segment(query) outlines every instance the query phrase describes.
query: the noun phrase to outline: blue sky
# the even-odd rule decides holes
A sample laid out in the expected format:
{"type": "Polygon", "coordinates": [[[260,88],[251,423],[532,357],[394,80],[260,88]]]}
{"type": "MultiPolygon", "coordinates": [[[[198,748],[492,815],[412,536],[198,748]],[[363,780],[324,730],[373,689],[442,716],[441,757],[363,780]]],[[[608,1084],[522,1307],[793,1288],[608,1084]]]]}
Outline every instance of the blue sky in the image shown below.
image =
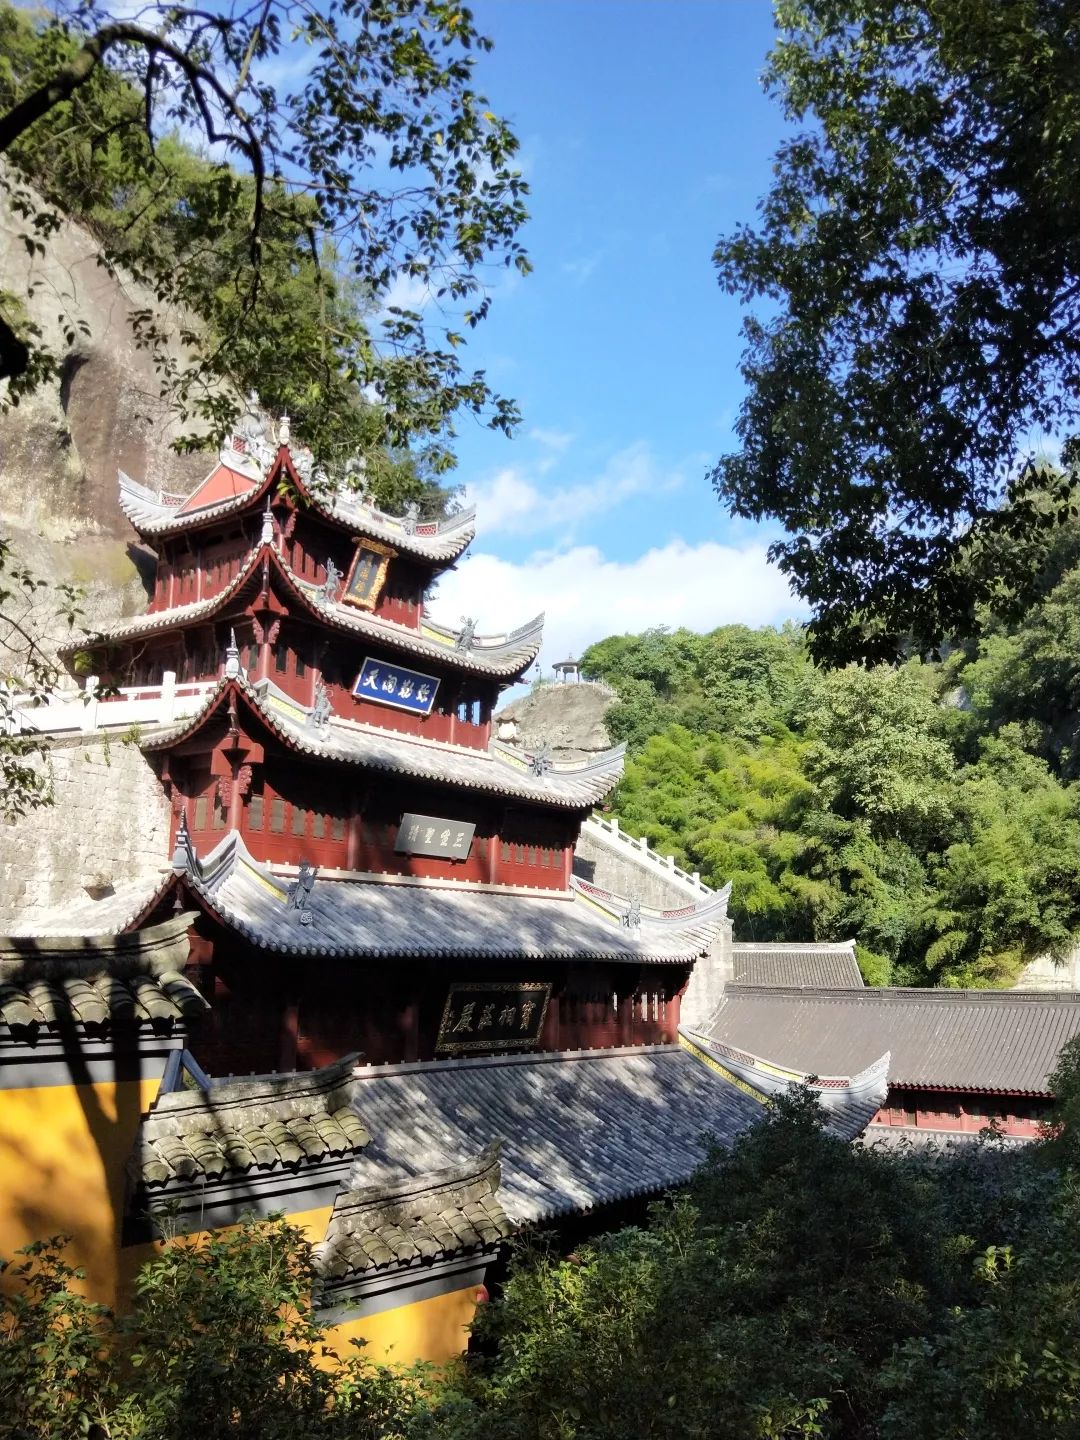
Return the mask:
{"type": "Polygon", "coordinates": [[[458,477],[481,508],[472,555],[441,583],[436,613],[453,622],[462,614],[479,616],[481,630],[499,629],[547,609],[546,664],[607,634],[663,623],[701,629],[732,621],[771,624],[801,613],[781,577],[765,563],[766,532],[725,516],[705,474],[730,444],[739,399],[740,306],[717,286],[710,255],[718,235],[754,215],[784,125],[778,108],[762,92],[759,79],[773,32],[767,0],[475,0],[476,23],[495,40],[495,51],[479,61],[478,79],[494,110],[510,118],[522,144],[521,162],[531,186],[531,219],[523,235],[536,271],[498,283],[490,318],[472,334],[466,358],[520,404],[525,421],[512,441],[463,421],[458,477]]]}

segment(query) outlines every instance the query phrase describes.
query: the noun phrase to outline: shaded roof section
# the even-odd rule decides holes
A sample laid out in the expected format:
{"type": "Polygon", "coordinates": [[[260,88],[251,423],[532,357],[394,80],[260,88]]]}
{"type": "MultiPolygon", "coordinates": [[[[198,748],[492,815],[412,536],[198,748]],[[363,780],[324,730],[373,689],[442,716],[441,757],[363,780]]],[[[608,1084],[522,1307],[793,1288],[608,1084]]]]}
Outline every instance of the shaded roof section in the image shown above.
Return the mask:
{"type": "Polygon", "coordinates": [[[890,989],[810,990],[729,986],[707,1030],[709,1039],[758,1057],[783,1056],[786,1064],[817,1075],[854,1076],[886,1051],[891,1052],[889,1075],[891,1085],[1047,1095],[1047,1081],[1063,1044],[1080,1031],[1080,993],[890,989]]]}
{"type": "Polygon", "coordinates": [[[244,489],[220,484],[219,471],[227,468],[220,460],[192,496],[182,499],[160,493],[119,472],[119,497],[122,510],[140,535],[149,538],[182,533],[258,508],[283,480],[314,512],[340,527],[392,545],[397,551],[445,566],[462,554],[475,534],[475,510],[469,508],[445,519],[423,521],[411,516],[397,517],[389,515],[344,488],[315,484],[303,456],[294,456],[287,446],[279,447],[260,480],[244,489]],[[207,496],[207,504],[192,504],[200,494],[207,496]]]}
{"type": "Polygon", "coordinates": [[[371,1137],[350,1107],[351,1072],[357,1056],[351,1055],[331,1066],[309,1072],[213,1082],[207,1090],[183,1089],[160,1095],[141,1125],[128,1171],[137,1184],[153,1190],[176,1182],[182,1184],[262,1171],[296,1170],[359,1152],[371,1137]]]}
{"type": "Polygon", "coordinates": [[[322,588],[297,575],[282,557],[274,543],[266,542],[254,547],[235,578],[213,596],[115,622],[61,648],[60,653],[67,656],[98,646],[166,633],[228,613],[245,591],[260,582],[263,562],[269,564],[271,581],[285,594],[293,597],[318,623],[414,654],[466,673],[488,674],[506,679],[515,678],[536,658],[543,636],[544,614],[511,631],[499,634],[468,636],[424,618],[419,630],[326,598],[322,588]]]}
{"type": "Polygon", "coordinates": [[[325,1282],[341,1282],[385,1270],[418,1267],[466,1253],[489,1251],[516,1230],[498,1198],[500,1178],[499,1145],[492,1144],[468,1161],[423,1175],[346,1191],[338,1195],[324,1241],[315,1250],[315,1265],[325,1282]]]}
{"type": "Polygon", "coordinates": [[[887,1098],[890,1055],[888,1051],[858,1074],[850,1077],[816,1076],[770,1061],[760,1059],[681,1026],[679,1033],[682,1044],[725,1078],[740,1088],[748,1086],[765,1099],[788,1092],[792,1086],[804,1086],[814,1094],[825,1115],[827,1127],[843,1139],[852,1140],[861,1134],[887,1098]]]}
{"type": "Polygon", "coordinates": [[[518,1223],[578,1212],[684,1183],[703,1160],[707,1133],[728,1144],[761,1115],[761,1102],[722,1078],[680,1046],[584,1051],[358,1069],[353,1103],[375,1139],[353,1169],[352,1185],[363,1186],[393,1182],[399,1175],[423,1176],[439,1163],[467,1163],[478,1149],[502,1138],[502,1203],[509,1217],[518,1223]]]}
{"type": "Polygon", "coordinates": [[[524,757],[495,741],[487,752],[420,738],[333,716],[321,724],[313,711],[288,696],[269,680],[252,685],[243,679],[223,681],[196,713],[175,726],[145,732],[139,741],[144,751],[165,750],[192,735],[222,706],[231,691],[289,748],[307,756],[386,773],[406,775],[451,786],[512,797],[567,810],[589,810],[612,789],[623,772],[625,745],[590,760],[538,766],[541,773],[535,775],[530,757],[524,757]]]}
{"type": "Polygon", "coordinates": [[[755,986],[805,987],[841,989],[862,989],[864,983],[855,955],[855,941],[835,943],[769,943],[735,942],[731,947],[734,983],[755,986]]]}
{"type": "Polygon", "coordinates": [[[630,925],[628,903],[576,881],[568,894],[517,891],[459,883],[413,882],[318,876],[304,911],[290,905],[291,878],[281,877],[252,857],[239,834],[233,831],[202,861],[188,848],[183,883],[214,917],[258,947],[286,954],[350,957],[451,957],[592,959],[631,963],[648,962],[689,963],[707,951],[726,914],[726,893],[714,895],[673,915],[641,909],[638,923],[630,925]]]}
{"type": "Polygon", "coordinates": [[[66,936],[39,940],[23,936],[0,938],[0,1024],[14,1036],[32,1042],[40,1036],[65,1036],[73,1027],[89,1036],[120,1028],[168,1034],[209,1009],[206,1001],[182,971],[189,949],[187,931],[192,915],[184,914],[142,931],[93,940],[71,934],[71,922],[66,936]]]}

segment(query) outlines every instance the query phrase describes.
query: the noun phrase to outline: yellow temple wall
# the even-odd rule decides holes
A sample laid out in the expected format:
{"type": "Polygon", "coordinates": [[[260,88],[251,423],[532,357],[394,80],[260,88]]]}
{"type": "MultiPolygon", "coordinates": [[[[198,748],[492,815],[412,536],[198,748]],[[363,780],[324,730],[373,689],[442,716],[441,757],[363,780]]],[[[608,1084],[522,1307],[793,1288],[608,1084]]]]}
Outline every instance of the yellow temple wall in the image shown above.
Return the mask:
{"type": "Polygon", "coordinates": [[[364,1356],[373,1362],[408,1365],[419,1359],[441,1365],[462,1353],[468,1344],[469,1328],[475,1315],[477,1286],[473,1283],[464,1288],[353,1320],[347,1320],[326,1330],[327,1343],[341,1358],[348,1358],[353,1340],[365,1341],[364,1356]]]}
{"type": "Polygon", "coordinates": [[[158,1093],[160,1078],[0,1090],[0,1255],[10,1259],[21,1246],[59,1234],[72,1237],[64,1255],[67,1262],[85,1270],[84,1292],[97,1301],[113,1305],[117,1296],[120,1225],[124,1197],[125,1163],[130,1156],[141,1117],[158,1093]]]}

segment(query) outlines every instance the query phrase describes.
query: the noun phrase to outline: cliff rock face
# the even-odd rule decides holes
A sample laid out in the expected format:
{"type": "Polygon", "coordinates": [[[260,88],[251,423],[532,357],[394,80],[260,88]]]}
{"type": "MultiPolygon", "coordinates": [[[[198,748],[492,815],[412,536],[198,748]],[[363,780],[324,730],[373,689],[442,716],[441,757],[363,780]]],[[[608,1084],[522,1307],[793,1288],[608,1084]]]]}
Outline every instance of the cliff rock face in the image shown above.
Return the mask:
{"type": "Polygon", "coordinates": [[[529,752],[548,746],[554,759],[560,761],[583,759],[610,748],[611,742],[603,717],[615,696],[605,685],[589,682],[562,684],[544,684],[507,706],[495,716],[495,731],[500,740],[529,752]]]}
{"type": "MultiPolygon", "coordinates": [[[[99,263],[95,239],[77,223],[65,222],[45,243],[45,255],[31,254],[22,239],[27,223],[10,209],[0,168],[0,291],[13,295],[27,317],[41,329],[41,342],[62,358],[59,378],[8,408],[0,381],[0,534],[11,540],[15,559],[44,579],[78,584],[85,590],[84,619],[88,625],[145,608],[138,540],[118,505],[117,471],[122,468],[136,478],[184,493],[209,468],[207,454],[178,456],[170,447],[184,427],[160,395],[151,354],[138,347],[131,324],[135,310],[159,307],[144,287],[109,274],[99,263]]],[[[14,616],[48,644],[55,629],[48,593],[40,594],[31,609],[16,602],[14,616]]],[[[170,317],[158,312],[158,322],[169,326],[170,317]]],[[[0,626],[0,652],[6,638],[0,626]]]]}

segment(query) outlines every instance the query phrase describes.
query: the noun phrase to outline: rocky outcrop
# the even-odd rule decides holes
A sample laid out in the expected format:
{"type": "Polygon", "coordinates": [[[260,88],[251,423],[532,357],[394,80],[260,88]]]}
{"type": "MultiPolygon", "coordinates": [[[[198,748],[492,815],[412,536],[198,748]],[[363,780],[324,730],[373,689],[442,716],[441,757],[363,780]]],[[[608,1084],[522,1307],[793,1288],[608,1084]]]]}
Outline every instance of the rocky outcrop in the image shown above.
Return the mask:
{"type": "Polygon", "coordinates": [[[615,698],[613,692],[603,684],[583,681],[578,683],[547,683],[536,686],[530,693],[507,706],[495,716],[495,730],[499,739],[524,751],[532,752],[547,746],[555,760],[574,760],[587,758],[610,748],[612,743],[603,717],[615,698]]]}

